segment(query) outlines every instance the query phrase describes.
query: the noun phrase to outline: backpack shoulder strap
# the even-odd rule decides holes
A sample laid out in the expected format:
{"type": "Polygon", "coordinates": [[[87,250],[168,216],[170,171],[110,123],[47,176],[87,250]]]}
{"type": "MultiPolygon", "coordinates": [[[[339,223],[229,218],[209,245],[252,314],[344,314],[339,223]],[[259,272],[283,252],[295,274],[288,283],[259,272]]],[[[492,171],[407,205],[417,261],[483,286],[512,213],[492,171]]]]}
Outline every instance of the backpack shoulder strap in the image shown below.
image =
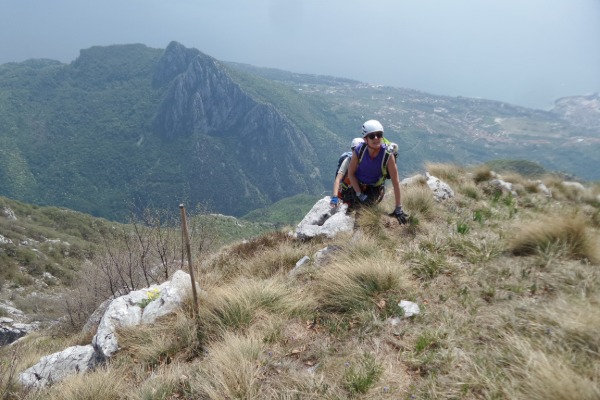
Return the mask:
{"type": "Polygon", "coordinates": [[[358,155],[358,163],[360,164],[368,147],[365,142],[362,144],[361,144],[358,155]]]}
{"type": "Polygon", "coordinates": [[[384,155],[381,166],[382,174],[384,177],[388,177],[387,164],[392,154],[391,151],[392,150],[388,147],[386,147],[384,155]]]}
{"type": "Polygon", "coordinates": [[[382,170],[387,170],[387,164],[389,160],[392,153],[391,152],[389,149],[386,149],[382,161],[382,170]]]}

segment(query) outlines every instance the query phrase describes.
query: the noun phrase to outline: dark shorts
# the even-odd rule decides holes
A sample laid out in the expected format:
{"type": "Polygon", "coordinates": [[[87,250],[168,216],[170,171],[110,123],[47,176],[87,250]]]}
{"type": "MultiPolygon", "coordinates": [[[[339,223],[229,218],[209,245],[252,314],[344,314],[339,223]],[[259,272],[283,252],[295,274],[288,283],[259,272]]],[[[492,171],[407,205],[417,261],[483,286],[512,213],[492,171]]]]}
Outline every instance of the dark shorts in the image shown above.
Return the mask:
{"type": "Polygon", "coordinates": [[[361,185],[362,194],[363,193],[367,195],[367,200],[361,204],[358,199],[354,190],[351,186],[344,186],[339,190],[338,197],[351,208],[355,207],[358,205],[370,206],[371,205],[378,204],[383,199],[384,195],[385,189],[384,185],[376,186],[365,185],[361,185]]]}

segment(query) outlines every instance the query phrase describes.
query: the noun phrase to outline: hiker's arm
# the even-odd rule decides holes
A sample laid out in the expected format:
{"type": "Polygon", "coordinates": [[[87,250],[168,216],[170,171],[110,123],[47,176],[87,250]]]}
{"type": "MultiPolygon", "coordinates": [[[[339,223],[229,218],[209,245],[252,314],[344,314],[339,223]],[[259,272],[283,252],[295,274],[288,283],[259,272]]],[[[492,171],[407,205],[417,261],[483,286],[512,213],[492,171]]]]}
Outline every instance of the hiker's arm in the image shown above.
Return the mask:
{"type": "Polygon", "coordinates": [[[357,194],[361,192],[360,186],[355,174],[358,167],[358,157],[354,155],[351,159],[350,164],[348,168],[348,176],[352,187],[357,194]]]}
{"type": "Polygon", "coordinates": [[[395,199],[395,203],[396,207],[403,205],[401,199],[401,194],[398,171],[394,155],[391,155],[388,160],[387,165],[387,169],[389,173],[391,182],[393,186],[395,199]]]}
{"type": "Polygon", "coordinates": [[[335,178],[333,186],[333,192],[332,197],[338,196],[339,187],[341,180],[343,176],[343,173],[338,173],[335,178]]]}
{"type": "Polygon", "coordinates": [[[333,190],[333,195],[331,196],[337,196],[338,194],[340,182],[341,182],[345,174],[348,169],[348,166],[350,162],[350,158],[346,158],[342,163],[338,171],[334,181],[333,190]]]}

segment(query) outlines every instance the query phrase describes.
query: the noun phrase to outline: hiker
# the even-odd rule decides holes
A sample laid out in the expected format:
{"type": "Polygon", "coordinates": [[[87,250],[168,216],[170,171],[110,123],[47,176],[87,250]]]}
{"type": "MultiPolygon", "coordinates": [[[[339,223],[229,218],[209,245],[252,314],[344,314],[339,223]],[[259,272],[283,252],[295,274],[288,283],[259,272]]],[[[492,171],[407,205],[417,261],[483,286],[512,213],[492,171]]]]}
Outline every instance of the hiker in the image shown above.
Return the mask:
{"type": "Polygon", "coordinates": [[[387,174],[392,182],[395,200],[395,209],[390,215],[395,216],[400,224],[406,224],[409,216],[402,210],[401,193],[398,172],[395,158],[391,144],[385,144],[383,138],[384,130],[382,124],[376,120],[368,120],[362,125],[363,138],[364,142],[355,148],[348,167],[348,175],[349,185],[342,185],[341,201],[348,202],[349,206],[372,205],[379,203],[383,198],[385,190],[385,180],[387,174]]]}
{"type": "Polygon", "coordinates": [[[363,138],[357,137],[352,140],[351,145],[351,151],[343,153],[340,158],[338,162],[338,167],[334,181],[333,188],[333,194],[331,198],[330,205],[332,208],[338,206],[339,199],[338,198],[338,194],[340,187],[340,183],[346,175],[352,154],[355,148],[360,144],[364,142],[363,138]]]}

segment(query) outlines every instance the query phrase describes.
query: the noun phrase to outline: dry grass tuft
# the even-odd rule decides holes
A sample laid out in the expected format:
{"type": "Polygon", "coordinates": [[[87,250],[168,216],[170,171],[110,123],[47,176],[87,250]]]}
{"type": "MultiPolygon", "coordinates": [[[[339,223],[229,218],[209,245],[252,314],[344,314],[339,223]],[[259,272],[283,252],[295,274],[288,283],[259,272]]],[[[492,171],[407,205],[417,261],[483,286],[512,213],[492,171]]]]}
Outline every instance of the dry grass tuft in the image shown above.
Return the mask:
{"type": "Polygon", "coordinates": [[[130,375],[135,375],[131,378],[140,384],[135,384],[131,391],[126,398],[133,400],[156,400],[179,399],[185,399],[190,393],[190,366],[185,363],[175,363],[163,366],[163,368],[152,371],[152,374],[149,379],[147,370],[139,369],[132,371],[128,371],[130,375]]]}
{"type": "Polygon", "coordinates": [[[529,193],[539,193],[540,191],[540,184],[543,183],[539,180],[526,180],[523,184],[524,190],[529,193]]]}
{"type": "Polygon", "coordinates": [[[367,235],[377,240],[381,240],[385,238],[385,227],[382,218],[382,207],[378,206],[374,206],[372,207],[364,207],[358,210],[355,215],[356,219],[355,225],[363,232],[367,235]]]}
{"type": "Polygon", "coordinates": [[[436,203],[433,195],[431,191],[428,187],[420,186],[408,186],[402,193],[402,201],[407,213],[414,217],[426,219],[431,219],[435,215],[436,207],[436,203]]]}
{"type": "Polygon", "coordinates": [[[545,333],[552,336],[556,340],[563,345],[567,345],[572,350],[581,352],[592,358],[599,358],[600,352],[600,336],[598,333],[598,327],[600,327],[600,313],[598,313],[598,306],[600,303],[600,295],[596,294],[595,296],[585,300],[563,296],[556,299],[543,308],[539,313],[539,319],[545,327],[545,333]]]}
{"type": "Polygon", "coordinates": [[[475,200],[479,200],[482,198],[483,194],[482,190],[477,186],[470,182],[468,182],[463,184],[458,187],[457,192],[461,193],[462,194],[468,198],[475,200]]]}
{"type": "Polygon", "coordinates": [[[584,219],[579,216],[572,217],[564,215],[558,215],[551,217],[545,217],[544,219],[534,222],[528,222],[520,227],[512,238],[509,243],[509,248],[513,255],[524,255],[554,253],[564,253],[565,256],[577,259],[586,259],[592,263],[596,263],[600,262],[600,250],[595,240],[589,233],[584,219]]]}
{"type": "Polygon", "coordinates": [[[208,357],[198,366],[198,370],[191,381],[190,388],[195,398],[218,399],[255,399],[260,398],[262,376],[259,359],[261,354],[264,350],[264,345],[259,338],[252,336],[243,336],[226,332],[222,340],[211,343],[207,348],[208,357]]]}
{"type": "Polygon", "coordinates": [[[558,200],[563,201],[582,202],[587,197],[589,190],[581,190],[579,187],[571,185],[565,185],[564,180],[560,177],[552,175],[544,177],[542,181],[551,191],[554,198],[558,200]]]}
{"type": "Polygon", "coordinates": [[[350,363],[344,373],[344,384],[351,396],[367,393],[378,381],[382,373],[382,368],[371,353],[364,353],[352,363],[350,363]]]}
{"type": "Polygon", "coordinates": [[[374,258],[342,258],[329,265],[316,277],[315,294],[318,300],[319,308],[326,311],[344,313],[357,313],[362,311],[375,309],[377,302],[391,293],[400,293],[406,289],[405,281],[406,276],[398,262],[382,256],[374,258]]]}
{"type": "Polygon", "coordinates": [[[273,277],[286,274],[295,267],[296,263],[302,258],[308,254],[312,254],[317,250],[314,243],[302,247],[292,243],[282,243],[277,249],[269,249],[250,259],[240,260],[240,264],[244,269],[243,276],[264,279],[269,279],[273,277]]]}
{"type": "Polygon", "coordinates": [[[434,176],[448,183],[459,183],[465,179],[466,173],[465,169],[459,165],[446,163],[431,163],[429,162],[425,164],[425,170],[434,176]]]}
{"type": "Polygon", "coordinates": [[[591,211],[589,217],[590,222],[594,227],[599,228],[600,226],[600,208],[596,208],[591,211]]]}
{"type": "Polygon", "coordinates": [[[7,399],[16,398],[19,390],[19,386],[17,383],[17,377],[18,373],[17,368],[17,361],[20,355],[19,344],[11,346],[10,350],[9,348],[0,349],[0,399],[7,399]]]}
{"type": "Polygon", "coordinates": [[[528,342],[518,337],[514,337],[511,343],[521,362],[512,368],[519,379],[515,384],[520,392],[517,397],[525,399],[572,400],[594,400],[600,398],[600,385],[596,382],[575,370],[565,355],[551,355],[544,351],[537,349],[528,342]]]}
{"type": "Polygon", "coordinates": [[[313,254],[319,249],[325,247],[318,238],[309,242],[299,242],[292,239],[289,235],[271,233],[264,239],[258,238],[253,241],[230,248],[225,248],[210,258],[204,261],[199,275],[203,281],[202,286],[211,286],[216,283],[234,282],[241,277],[267,279],[276,276],[287,274],[301,258],[308,254],[313,254]]]}
{"type": "MultiPolygon", "coordinates": [[[[342,254],[349,258],[362,259],[380,256],[381,252],[380,244],[376,238],[371,236],[366,236],[360,231],[354,235],[349,244],[345,246],[342,254]]],[[[339,256],[335,258],[338,260],[339,256]]]]}
{"type": "Polygon", "coordinates": [[[502,242],[498,238],[488,237],[479,237],[459,235],[452,235],[448,241],[448,246],[452,253],[464,259],[473,264],[483,263],[495,259],[501,255],[503,251],[502,242]]]}
{"type": "Polygon", "coordinates": [[[32,400],[118,400],[123,399],[123,393],[130,387],[126,380],[126,374],[121,370],[117,368],[97,368],[96,370],[83,375],[75,375],[49,388],[31,392],[27,399],[32,400]]]}
{"type": "Polygon", "coordinates": [[[271,313],[289,318],[311,312],[314,307],[312,298],[303,294],[296,288],[292,287],[280,279],[258,280],[241,279],[234,283],[210,290],[201,303],[200,318],[203,322],[204,335],[208,337],[218,337],[227,331],[237,332],[244,331],[260,318],[263,313],[271,313]]]}
{"type": "Polygon", "coordinates": [[[519,185],[524,186],[527,184],[528,180],[520,174],[515,172],[506,172],[508,173],[503,173],[502,178],[504,181],[512,183],[514,185],[519,185]]]}
{"type": "Polygon", "coordinates": [[[473,179],[475,183],[479,183],[491,180],[493,179],[492,175],[492,171],[490,167],[487,165],[483,164],[474,168],[473,175],[473,179]]]}
{"type": "Polygon", "coordinates": [[[174,315],[159,319],[153,323],[119,330],[119,346],[121,350],[116,356],[117,360],[123,357],[132,359],[150,369],[169,364],[178,358],[188,359],[197,356],[201,350],[200,334],[195,320],[182,313],[178,313],[174,315]]]}
{"type": "Polygon", "coordinates": [[[257,254],[266,249],[278,248],[283,243],[289,243],[293,241],[290,235],[282,231],[273,231],[265,234],[259,237],[231,246],[227,253],[242,258],[249,258],[257,254]]]}
{"type": "Polygon", "coordinates": [[[414,276],[423,281],[428,281],[444,274],[451,274],[455,268],[444,253],[431,252],[425,251],[413,251],[405,254],[405,258],[410,262],[410,269],[414,276]]]}

